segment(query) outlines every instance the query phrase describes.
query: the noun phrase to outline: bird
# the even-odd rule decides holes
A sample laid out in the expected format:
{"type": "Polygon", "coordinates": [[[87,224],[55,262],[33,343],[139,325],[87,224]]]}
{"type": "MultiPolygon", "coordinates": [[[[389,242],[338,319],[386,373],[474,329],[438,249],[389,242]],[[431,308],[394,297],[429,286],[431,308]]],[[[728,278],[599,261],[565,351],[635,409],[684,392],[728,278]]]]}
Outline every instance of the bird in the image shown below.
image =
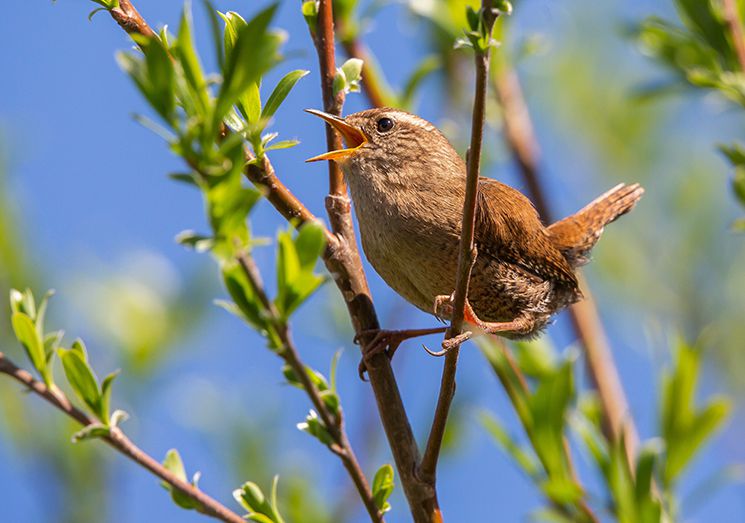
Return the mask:
{"type": "MultiPolygon", "coordinates": [[[[466,184],[466,164],[445,136],[430,122],[413,114],[393,108],[374,108],[340,117],[310,108],[305,111],[321,118],[341,134],[347,147],[308,158],[308,162],[327,160],[336,162],[344,173],[359,226],[362,248],[372,267],[390,287],[412,305],[441,319],[448,319],[452,314],[466,184]]],[[[602,234],[604,227],[632,209],[645,191],[638,183],[617,185],[574,214],[547,226],[542,221],[532,202],[518,190],[491,178],[479,177],[474,242],[476,252],[464,313],[464,320],[478,331],[495,334],[511,339],[530,339],[539,336],[557,312],[583,298],[575,270],[589,261],[590,252],[602,234]]],[[[445,331],[446,327],[429,329],[379,330],[360,333],[354,341],[363,340],[363,357],[384,350],[390,357],[402,341],[418,336],[445,331]]]]}

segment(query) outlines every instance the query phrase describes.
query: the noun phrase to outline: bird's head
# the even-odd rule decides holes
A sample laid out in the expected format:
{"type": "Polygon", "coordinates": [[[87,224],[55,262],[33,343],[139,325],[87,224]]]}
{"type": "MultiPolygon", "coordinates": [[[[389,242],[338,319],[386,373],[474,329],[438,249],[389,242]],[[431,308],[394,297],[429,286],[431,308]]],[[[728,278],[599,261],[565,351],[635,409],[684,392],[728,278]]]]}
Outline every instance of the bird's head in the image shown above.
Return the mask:
{"type": "Polygon", "coordinates": [[[348,175],[362,174],[367,177],[377,175],[405,176],[410,183],[415,177],[457,176],[463,173],[463,162],[442,133],[431,123],[415,115],[399,110],[388,108],[375,108],[348,115],[344,118],[309,109],[305,111],[323,119],[341,134],[346,144],[346,148],[327,152],[306,160],[310,162],[322,160],[332,160],[337,162],[348,175]]]}

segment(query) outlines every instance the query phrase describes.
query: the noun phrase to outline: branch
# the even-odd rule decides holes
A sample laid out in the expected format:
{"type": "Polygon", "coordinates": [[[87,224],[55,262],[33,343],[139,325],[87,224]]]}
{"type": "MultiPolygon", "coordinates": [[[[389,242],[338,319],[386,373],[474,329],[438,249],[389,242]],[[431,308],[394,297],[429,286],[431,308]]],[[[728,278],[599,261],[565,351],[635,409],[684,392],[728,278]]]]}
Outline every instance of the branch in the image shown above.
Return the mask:
{"type": "Polygon", "coordinates": [[[138,34],[149,38],[155,36],[154,32],[129,0],[119,0],[119,6],[108,11],[111,16],[128,34],[138,34]]]}
{"type": "MultiPolygon", "coordinates": [[[[116,426],[110,429],[110,435],[101,438],[112,447],[152,473],[191,499],[199,503],[204,514],[228,523],[245,523],[244,519],[211,497],[189,483],[180,479],[157,461],[139,448],[116,426]]],[[[96,422],[86,414],[72,405],[68,398],[56,387],[51,389],[41,382],[37,380],[28,372],[18,367],[0,351],[0,373],[8,375],[48,402],[55,407],[84,426],[92,425],[96,422]]]]}
{"type": "MultiPolygon", "coordinates": [[[[371,357],[366,363],[368,374],[384,429],[414,521],[418,523],[428,523],[439,520],[432,517],[431,506],[437,507],[436,492],[432,486],[420,480],[415,473],[419,460],[419,452],[388,357],[382,352],[371,357]]],[[[351,203],[337,167],[337,171],[330,170],[330,193],[325,202],[332,229],[338,241],[325,257],[326,264],[343,296],[356,333],[380,328],[379,323],[369,290],[357,245],[351,214],[351,203]]],[[[333,13],[331,0],[320,0],[318,22],[315,34],[311,31],[319,56],[325,110],[339,115],[343,99],[333,98],[333,80],[335,73],[333,13]]],[[[334,132],[326,135],[328,148],[337,148],[340,137],[334,132]]]]}
{"type": "Polygon", "coordinates": [[[737,5],[735,0],[723,0],[724,13],[724,17],[730,31],[733,41],[733,43],[740,66],[741,72],[745,72],[745,37],[741,20],[739,18],[737,5]]]}
{"type": "MultiPolygon", "coordinates": [[[[325,201],[333,232],[326,230],[327,248],[323,256],[325,264],[345,300],[355,332],[378,329],[379,325],[357,248],[351,216],[351,205],[343,186],[343,179],[333,174],[330,178],[332,191],[325,201]]],[[[419,452],[412,432],[389,360],[383,353],[370,359],[367,366],[368,373],[382,421],[397,467],[403,488],[412,509],[412,514],[416,522],[430,522],[424,506],[434,496],[434,490],[417,478],[414,472],[419,459],[419,452]]],[[[247,178],[264,191],[264,195],[283,217],[296,226],[308,221],[317,219],[278,178],[269,160],[265,157],[260,164],[249,164],[245,172],[247,178]]],[[[143,23],[133,25],[123,24],[118,12],[111,10],[111,16],[127,31],[149,36],[155,35],[140,16],[135,17],[143,23]]],[[[323,33],[326,37],[325,52],[333,55],[333,25],[327,22],[323,27],[323,33]]],[[[324,85],[333,85],[334,66],[326,60],[323,74],[326,79],[324,85]]],[[[130,17],[136,12],[128,0],[120,2],[129,8],[130,17]]],[[[332,14],[330,4],[322,0],[322,9],[332,14]]],[[[247,162],[254,158],[247,153],[247,162]]]]}
{"type": "MultiPolygon", "coordinates": [[[[568,308],[574,330],[584,348],[591,377],[599,396],[604,412],[604,432],[610,441],[617,441],[623,432],[627,448],[627,458],[632,464],[638,444],[638,437],[616,366],[595,305],[585,280],[579,275],[580,284],[586,299],[568,308]]],[[[540,179],[538,167],[540,153],[530,117],[517,75],[507,63],[501,63],[492,76],[496,94],[503,111],[505,140],[520,168],[521,173],[527,185],[530,197],[543,220],[551,222],[551,214],[540,179]]]]}
{"type": "Polygon", "coordinates": [[[367,480],[361,468],[344,429],[344,423],[342,411],[340,409],[338,417],[331,413],[320,395],[318,388],[311,381],[307,373],[307,367],[302,361],[295,345],[290,335],[289,328],[286,322],[281,321],[275,306],[267,296],[258,270],[253,259],[245,253],[236,258],[242,269],[265,309],[269,312],[270,318],[276,329],[283,346],[279,354],[292,369],[300,382],[332,438],[335,443],[329,448],[341,459],[351,478],[370,516],[372,521],[383,523],[384,519],[375,502],[367,480]]]}
{"type": "MultiPolygon", "coordinates": [[[[446,339],[452,339],[461,334],[463,330],[464,313],[472,267],[477,255],[474,238],[480,164],[485,112],[489,63],[489,45],[483,50],[474,45],[476,73],[475,92],[472,119],[471,140],[467,160],[467,171],[466,188],[460,242],[453,311],[450,327],[446,334],[446,339]]],[[[444,365],[439,396],[430,434],[420,468],[421,476],[434,486],[436,478],[436,469],[449,411],[455,391],[455,378],[459,348],[455,347],[447,353],[444,365]]],[[[490,38],[497,16],[492,10],[492,0],[482,0],[481,15],[486,28],[486,33],[490,38]]]]}

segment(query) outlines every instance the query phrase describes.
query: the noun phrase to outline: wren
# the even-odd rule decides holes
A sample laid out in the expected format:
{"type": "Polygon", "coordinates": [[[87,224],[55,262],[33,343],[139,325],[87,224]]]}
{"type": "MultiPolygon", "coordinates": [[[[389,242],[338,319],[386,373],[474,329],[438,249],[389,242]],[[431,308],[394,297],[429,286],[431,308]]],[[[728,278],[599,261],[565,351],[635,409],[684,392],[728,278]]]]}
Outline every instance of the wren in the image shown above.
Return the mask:
{"type": "MultiPolygon", "coordinates": [[[[359,225],[362,246],[369,262],[388,285],[409,302],[424,311],[446,318],[453,312],[450,296],[454,289],[465,192],[466,165],[447,139],[432,123],[412,114],[391,108],[376,108],[340,117],[313,110],[307,112],[320,117],[342,134],[348,148],[322,154],[306,161],[333,160],[339,164],[347,180],[359,225]]],[[[535,337],[549,322],[553,314],[582,298],[574,270],[588,261],[588,256],[607,224],[631,210],[645,191],[639,184],[619,184],[573,215],[545,227],[530,200],[514,188],[489,178],[480,177],[474,240],[477,254],[472,271],[464,320],[481,330],[514,339],[535,337]]],[[[445,330],[439,328],[403,331],[375,331],[372,341],[365,343],[366,352],[389,349],[389,356],[403,339],[445,330]]]]}

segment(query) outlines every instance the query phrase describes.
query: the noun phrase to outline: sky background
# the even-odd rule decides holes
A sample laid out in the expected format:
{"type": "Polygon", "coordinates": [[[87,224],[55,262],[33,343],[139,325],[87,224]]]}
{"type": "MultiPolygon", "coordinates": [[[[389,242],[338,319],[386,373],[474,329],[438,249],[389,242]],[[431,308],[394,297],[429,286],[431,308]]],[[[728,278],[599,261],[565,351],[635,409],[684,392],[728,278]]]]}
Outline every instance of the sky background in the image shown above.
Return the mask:
{"type": "MultiPolygon", "coordinates": [[[[162,362],[130,366],[115,385],[114,404],[133,415],[124,428],[143,449],[160,459],[170,447],[179,448],[189,472],[202,471],[201,488],[233,507],[230,491],[244,481],[279,476],[298,472],[318,487],[318,500],[349,496],[346,477],[335,457],[293,426],[306,415],[309,405],[304,394],[281,383],[280,361],[264,348],[262,338],[210,302],[223,295],[212,260],[175,244],[174,236],[183,229],[207,230],[198,193],[166,178],[184,168],[161,139],[134,121],[132,113],[147,112],[144,101],[114,60],[115,52],[132,46],[125,35],[104,12],[87,21],[93,3],[80,0],[9,2],[0,18],[0,141],[7,194],[38,289],[55,288],[50,325],[86,339],[94,366],[101,376],[123,364],[119,350],[167,337],[171,327],[182,333],[175,343],[146,350],[162,351],[162,362]],[[169,316],[168,303],[188,304],[182,318],[169,316]],[[231,450],[242,437],[244,452],[237,456],[231,450]]],[[[515,32],[542,33],[551,44],[546,53],[521,67],[544,158],[553,209],[562,215],[573,211],[619,181],[649,180],[651,189],[636,212],[609,227],[595,254],[600,266],[587,269],[640,432],[644,438],[655,435],[656,377],[675,330],[685,331],[686,318],[671,319],[640,293],[614,281],[612,242],[634,235],[657,242],[654,208],[664,197],[653,189],[679,184],[675,179],[655,179],[656,173],[629,172],[621,178],[594,174],[601,160],[593,152],[593,140],[571,118],[604,119],[604,113],[583,114],[583,100],[565,105],[571,83],[552,84],[550,70],[580,41],[593,50],[591,71],[598,85],[629,96],[634,83],[654,76],[656,70],[623,35],[625,24],[653,13],[671,14],[667,0],[609,1],[602,8],[583,1],[524,0],[516,8],[515,32]],[[618,84],[610,80],[619,69],[628,72],[618,84]],[[597,47],[585,42],[597,36],[597,47]]],[[[503,392],[473,345],[461,351],[456,412],[462,428],[458,445],[444,456],[439,475],[439,501],[450,521],[519,521],[543,503],[538,493],[492,442],[475,419],[486,408],[519,430],[503,392]]],[[[268,76],[266,85],[273,85],[288,69],[311,69],[279,111],[274,127],[282,139],[297,138],[302,144],[271,156],[279,176],[317,216],[324,216],[325,165],[303,163],[304,159],[326,150],[323,125],[301,109],[321,106],[316,60],[297,2],[283,1],[275,25],[287,31],[286,62],[268,76]]],[[[357,380],[357,355],[334,288],[329,285],[299,311],[292,327],[305,360],[325,372],[335,351],[343,349],[338,375],[350,436],[369,476],[389,459],[369,386],[357,380]]],[[[0,521],[38,523],[55,521],[60,506],[69,503],[49,464],[35,453],[33,441],[19,442],[8,436],[13,420],[0,420],[0,521]]],[[[103,452],[89,466],[110,462],[100,494],[109,502],[107,522],[200,521],[201,516],[178,509],[150,475],[119,456],[103,452]]],[[[708,182],[718,191],[726,187],[726,170],[711,144],[743,130],[735,116],[704,100],[671,101],[663,117],[672,141],[658,153],[686,146],[714,167],[708,182]]],[[[401,5],[384,7],[366,37],[392,84],[399,87],[426,51],[424,31],[401,5]]],[[[394,366],[415,433],[423,440],[431,418],[442,363],[409,342],[397,353],[394,366]]],[[[698,458],[681,488],[684,493],[722,467],[744,459],[741,408],[732,422],[698,458]]],[[[391,328],[431,326],[434,320],[406,304],[369,269],[372,292],[384,326],[391,328]]],[[[688,521],[745,521],[745,490],[731,484],[684,518],[688,521]]],[[[152,26],[177,26],[181,1],[139,2],[139,9],[152,26]]],[[[448,126],[435,78],[425,83],[417,113],[436,123],[448,126]]],[[[264,201],[252,216],[253,233],[271,238],[285,225],[264,201]]],[[[490,175],[521,186],[492,133],[490,175]]],[[[723,197],[714,229],[741,254],[743,238],[728,238],[723,226],[734,214],[732,202],[723,197]]],[[[205,63],[213,65],[202,6],[195,5],[196,32],[205,63]]],[[[247,18],[267,1],[217,1],[218,10],[237,10],[247,18]]],[[[574,342],[563,317],[548,332],[561,351],[574,342]]],[[[703,392],[729,391],[717,368],[706,368],[703,392]]],[[[274,255],[271,247],[254,252],[271,288],[274,255]]],[[[620,127],[615,136],[624,155],[640,155],[637,142],[620,127]]],[[[402,492],[397,487],[390,522],[408,521],[402,492]]],[[[650,266],[664,257],[665,243],[656,243],[658,250],[641,251],[637,258],[650,266]]],[[[40,438],[57,414],[41,407],[36,428],[40,438]]],[[[582,457],[577,457],[581,475],[590,488],[599,484],[582,457]]],[[[348,113],[367,107],[363,96],[352,95],[344,109],[348,113]]],[[[77,452],[68,441],[71,431],[57,439],[58,452],[77,452]]],[[[649,297],[650,301],[686,299],[683,294],[649,297]]],[[[649,119],[660,115],[648,106],[638,107],[649,119]]],[[[29,396],[22,401],[36,410],[38,400],[29,396]]],[[[350,520],[366,520],[358,509],[350,520]]]]}

